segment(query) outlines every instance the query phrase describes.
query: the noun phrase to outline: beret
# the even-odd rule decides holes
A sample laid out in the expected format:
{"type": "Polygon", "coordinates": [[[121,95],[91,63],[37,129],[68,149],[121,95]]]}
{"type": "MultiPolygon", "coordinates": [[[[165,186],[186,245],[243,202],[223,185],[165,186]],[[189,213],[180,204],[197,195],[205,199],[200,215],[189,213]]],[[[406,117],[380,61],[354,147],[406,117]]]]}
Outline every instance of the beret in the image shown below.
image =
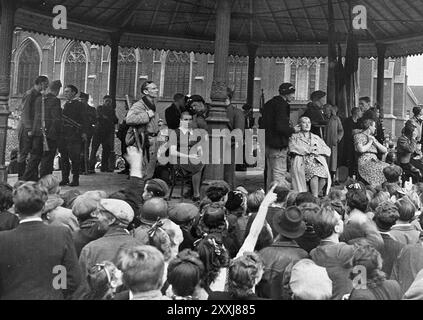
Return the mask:
{"type": "Polygon", "coordinates": [[[177,224],[181,224],[192,220],[198,216],[199,216],[199,208],[192,204],[188,203],[179,203],[169,208],[168,215],[170,220],[177,224]]]}

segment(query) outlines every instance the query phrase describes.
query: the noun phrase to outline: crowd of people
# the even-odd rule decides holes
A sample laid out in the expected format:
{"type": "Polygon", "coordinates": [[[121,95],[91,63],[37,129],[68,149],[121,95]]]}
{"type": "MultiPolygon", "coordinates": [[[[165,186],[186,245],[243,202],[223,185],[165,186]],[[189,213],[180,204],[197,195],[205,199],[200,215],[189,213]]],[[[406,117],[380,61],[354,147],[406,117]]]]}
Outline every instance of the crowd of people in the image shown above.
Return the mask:
{"type": "MultiPolygon", "coordinates": [[[[423,299],[423,248],[421,240],[423,220],[422,216],[423,185],[408,181],[401,187],[401,167],[389,164],[383,171],[386,182],[376,188],[351,179],[344,184],[330,187],[328,195],[320,198],[307,191],[297,192],[283,184],[273,183],[266,195],[263,189],[248,192],[244,186],[231,187],[224,181],[216,181],[209,186],[198,205],[188,202],[171,203],[165,200],[170,188],[165,181],[156,178],[145,181],[142,176],[143,153],[135,147],[128,147],[126,157],[129,164],[130,177],[125,188],[109,194],[101,190],[88,191],[82,194],[75,189],[62,194],[59,179],[50,174],[35,182],[18,181],[13,187],[0,183],[0,299],[76,299],[157,300],[251,300],[271,299],[278,300],[380,300],[423,299]]],[[[308,119],[301,126],[310,127],[308,119]]]]}
{"type": "MultiPolygon", "coordinates": [[[[325,92],[315,91],[297,126],[290,122],[290,102],[294,99],[295,87],[288,83],[281,84],[278,95],[264,105],[261,123],[266,132],[267,191],[234,184],[234,165],[225,165],[225,178],[208,185],[202,197],[200,189],[204,164],[190,161],[199,157],[189,150],[196,142],[188,139],[194,128],[207,129],[207,105],[201,96],[175,95],[174,102],[165,112],[166,127],[177,132],[178,142],[168,150],[169,154],[189,161],[176,163],[177,169],[192,179],[192,201],[168,202],[169,184],[159,177],[167,170],[157,163],[159,147],[164,132],[154,104],[159,90],[153,82],[147,81],[141,85],[142,98],[130,106],[123,125],[118,132],[123,144],[129,178],[126,187],[109,194],[100,189],[82,193],[75,188],[63,193],[61,187],[66,185],[77,186],[81,167],[81,153],[87,153],[88,140],[93,139],[88,170],[93,171],[93,159],[101,143],[105,153],[117,121],[111,97],[105,96],[103,106],[91,111],[92,125],[88,124],[88,108],[76,96],[77,90],[72,84],[65,87],[64,94],[67,100],[62,111],[58,97],[61,83],[40,76],[26,97],[20,129],[21,147],[19,151],[20,180],[13,186],[0,182],[0,299],[185,300],[376,300],[423,299],[423,217],[422,213],[423,185],[420,181],[419,157],[422,116],[420,107],[413,110],[414,117],[405,124],[395,152],[384,146],[383,128],[376,109],[370,108],[368,98],[360,98],[360,108],[353,108],[351,117],[343,121],[337,116],[337,108],[324,103],[325,92]],[[58,147],[63,160],[61,180],[52,174],[52,159],[58,147]],[[339,179],[336,174],[339,164],[350,163],[350,177],[339,179]],[[350,151],[346,158],[340,149],[350,151]]],[[[245,113],[231,105],[232,92],[228,90],[228,116],[230,129],[244,127],[249,120],[245,113]]]]}

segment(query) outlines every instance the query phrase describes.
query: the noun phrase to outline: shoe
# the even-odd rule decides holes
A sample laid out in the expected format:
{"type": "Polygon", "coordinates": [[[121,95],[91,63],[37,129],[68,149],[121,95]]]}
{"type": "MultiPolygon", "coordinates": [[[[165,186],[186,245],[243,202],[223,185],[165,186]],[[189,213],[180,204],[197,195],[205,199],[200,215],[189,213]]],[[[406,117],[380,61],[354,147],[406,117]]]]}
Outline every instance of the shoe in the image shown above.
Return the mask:
{"type": "Polygon", "coordinates": [[[79,176],[74,176],[71,183],[69,183],[70,188],[71,187],[75,187],[79,186],[79,176]]]}
{"type": "Polygon", "coordinates": [[[69,180],[62,180],[59,184],[59,186],[65,186],[69,184],[69,180]]]}
{"type": "Polygon", "coordinates": [[[127,169],[125,169],[120,171],[116,174],[122,174],[126,175],[129,174],[129,170],[127,169]]]}

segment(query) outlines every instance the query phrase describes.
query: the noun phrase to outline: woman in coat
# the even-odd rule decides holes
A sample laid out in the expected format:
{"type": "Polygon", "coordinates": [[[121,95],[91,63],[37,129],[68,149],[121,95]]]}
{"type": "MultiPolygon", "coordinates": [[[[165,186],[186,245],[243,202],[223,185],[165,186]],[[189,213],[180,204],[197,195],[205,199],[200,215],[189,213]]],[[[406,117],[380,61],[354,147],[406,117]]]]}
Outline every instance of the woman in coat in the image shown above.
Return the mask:
{"type": "Polygon", "coordinates": [[[328,120],[328,123],[325,132],[324,136],[324,140],[331,150],[331,154],[329,158],[329,167],[332,177],[336,175],[338,164],[338,144],[342,139],[344,135],[344,131],[342,123],[340,119],[337,115],[337,106],[332,106],[328,104],[325,107],[325,115],[328,120]]]}
{"type": "Polygon", "coordinates": [[[324,186],[327,185],[326,194],[328,194],[331,186],[331,179],[328,166],[325,157],[329,157],[331,154],[331,150],[320,137],[310,132],[311,128],[311,120],[307,117],[301,117],[299,123],[301,130],[300,132],[292,135],[289,141],[289,151],[294,157],[291,170],[292,180],[294,190],[300,192],[308,192],[307,182],[310,184],[311,193],[316,197],[318,197],[324,186]]]}

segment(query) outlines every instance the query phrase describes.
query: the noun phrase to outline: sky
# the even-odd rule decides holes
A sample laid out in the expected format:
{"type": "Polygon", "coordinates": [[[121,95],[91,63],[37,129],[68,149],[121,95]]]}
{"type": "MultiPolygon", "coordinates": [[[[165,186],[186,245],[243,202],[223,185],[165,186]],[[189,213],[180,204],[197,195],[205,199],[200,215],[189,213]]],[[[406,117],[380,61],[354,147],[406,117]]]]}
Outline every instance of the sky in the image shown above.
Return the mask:
{"type": "Polygon", "coordinates": [[[408,86],[416,86],[418,85],[423,86],[423,55],[418,55],[420,56],[413,56],[408,58],[407,63],[408,86]]]}

